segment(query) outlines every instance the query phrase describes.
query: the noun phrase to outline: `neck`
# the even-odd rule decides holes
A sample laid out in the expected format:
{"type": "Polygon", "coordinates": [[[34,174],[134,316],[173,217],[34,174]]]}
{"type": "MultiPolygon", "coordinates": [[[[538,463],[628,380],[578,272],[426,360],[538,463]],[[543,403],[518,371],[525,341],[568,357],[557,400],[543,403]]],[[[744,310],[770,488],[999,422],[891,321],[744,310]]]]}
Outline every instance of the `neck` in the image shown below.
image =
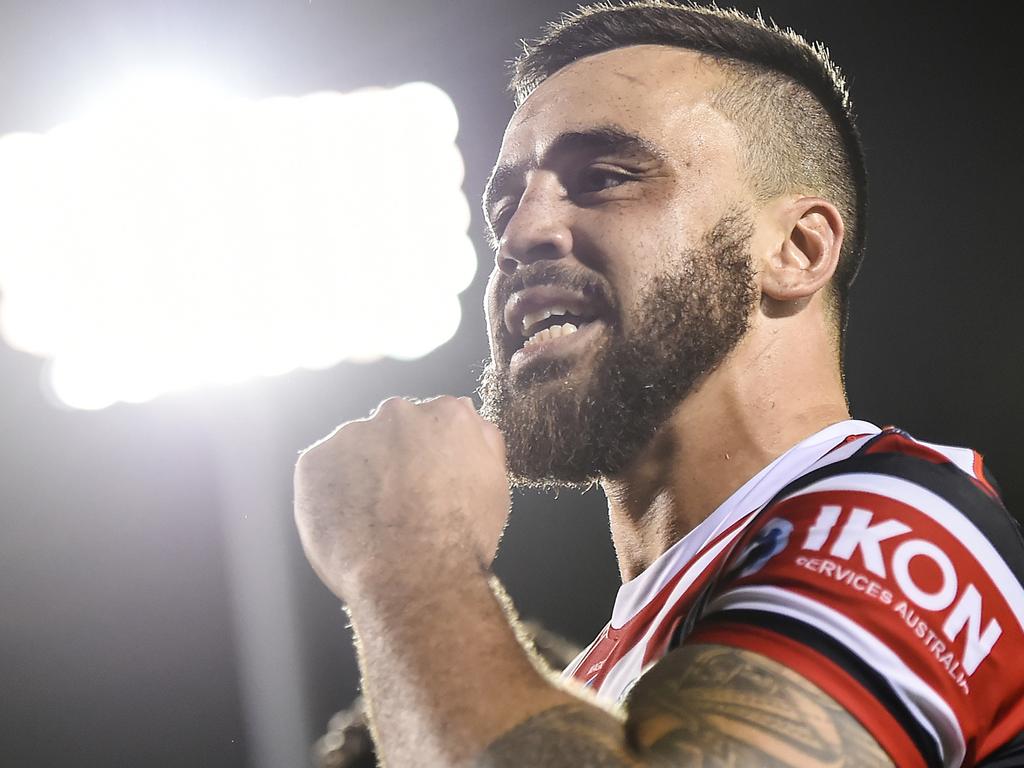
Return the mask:
{"type": "Polygon", "coordinates": [[[610,526],[623,582],[633,579],[661,554],[714,511],[747,480],[788,449],[823,428],[850,418],[839,370],[826,338],[818,345],[784,343],[778,334],[759,333],[752,330],[720,367],[706,377],[680,405],[647,446],[620,475],[601,480],[609,503],[610,526]]]}

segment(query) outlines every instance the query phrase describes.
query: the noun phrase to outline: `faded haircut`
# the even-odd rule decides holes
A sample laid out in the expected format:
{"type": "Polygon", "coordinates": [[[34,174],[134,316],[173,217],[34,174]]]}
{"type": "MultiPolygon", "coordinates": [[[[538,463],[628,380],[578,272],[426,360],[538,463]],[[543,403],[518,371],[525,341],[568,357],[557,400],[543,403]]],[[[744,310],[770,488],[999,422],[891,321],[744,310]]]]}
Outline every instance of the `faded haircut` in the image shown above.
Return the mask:
{"type": "Polygon", "coordinates": [[[823,44],[809,42],[794,31],[735,10],[670,3],[664,0],[640,0],[618,4],[604,2],[583,6],[549,24],[538,39],[523,44],[524,50],[514,63],[510,86],[517,108],[548,76],[584,57],[631,45],[658,44],[690,49],[712,59],[724,73],[726,82],[711,95],[710,103],[735,124],[745,143],[742,160],[749,187],[759,204],[784,193],[814,194],[829,200],[840,211],[845,227],[844,240],[826,303],[833,322],[835,344],[841,360],[848,313],[848,292],[863,259],[866,226],[866,174],[863,151],[846,82],[823,44]]]}

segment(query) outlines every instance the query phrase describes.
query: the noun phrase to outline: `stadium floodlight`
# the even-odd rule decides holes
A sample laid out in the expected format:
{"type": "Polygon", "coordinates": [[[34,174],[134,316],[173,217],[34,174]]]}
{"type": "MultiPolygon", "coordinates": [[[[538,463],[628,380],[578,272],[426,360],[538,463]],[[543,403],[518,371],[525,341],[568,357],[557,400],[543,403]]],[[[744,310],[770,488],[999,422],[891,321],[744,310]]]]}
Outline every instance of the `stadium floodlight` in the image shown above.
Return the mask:
{"type": "Polygon", "coordinates": [[[461,188],[464,167],[455,141],[458,125],[454,104],[439,87],[415,82],[393,88],[246,100],[159,80],[138,84],[82,118],[41,134],[9,134],[0,138],[0,330],[11,347],[49,359],[49,383],[59,400],[75,408],[101,408],[118,401],[141,402],[165,393],[300,369],[321,369],[345,360],[421,357],[452,337],[460,321],[459,293],[471,283],[478,264],[469,235],[470,208],[461,188]]]}

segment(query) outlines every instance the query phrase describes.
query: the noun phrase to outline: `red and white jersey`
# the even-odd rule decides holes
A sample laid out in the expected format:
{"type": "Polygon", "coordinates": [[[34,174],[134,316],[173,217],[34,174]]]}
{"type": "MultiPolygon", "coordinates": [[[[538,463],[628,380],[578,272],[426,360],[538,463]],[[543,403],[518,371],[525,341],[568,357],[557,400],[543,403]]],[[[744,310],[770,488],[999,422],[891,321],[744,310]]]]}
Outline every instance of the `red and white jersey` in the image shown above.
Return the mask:
{"type": "Polygon", "coordinates": [[[1019,525],[1006,512],[977,452],[919,442],[900,430],[852,420],[831,426],[793,447],[748,481],[695,529],[619,590],[609,624],[564,672],[594,690],[601,699],[620,703],[643,673],[678,644],[715,643],[751,650],[780,662],[816,684],[856,717],[901,768],[933,766],[1024,766],[1024,544],[1019,525]]]}

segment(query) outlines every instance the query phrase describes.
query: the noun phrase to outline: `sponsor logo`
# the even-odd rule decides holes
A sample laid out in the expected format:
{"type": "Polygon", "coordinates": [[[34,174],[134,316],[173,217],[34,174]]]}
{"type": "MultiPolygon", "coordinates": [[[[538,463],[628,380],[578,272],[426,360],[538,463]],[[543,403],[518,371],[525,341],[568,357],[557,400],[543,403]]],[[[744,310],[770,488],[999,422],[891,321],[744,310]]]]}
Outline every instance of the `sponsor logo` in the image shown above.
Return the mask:
{"type": "Polygon", "coordinates": [[[904,599],[894,601],[882,595],[882,603],[893,603],[893,608],[960,684],[973,673],[991,652],[1002,633],[1002,627],[995,617],[986,620],[982,596],[975,583],[964,582],[946,551],[930,541],[917,537],[907,537],[912,528],[897,519],[876,520],[873,511],[857,507],[850,509],[842,526],[833,537],[843,509],[837,505],[823,505],[814,523],[808,530],[802,546],[803,551],[820,552],[832,538],[827,560],[803,559],[802,567],[808,567],[808,563],[822,563],[812,568],[839,580],[849,580],[850,585],[869,593],[882,589],[870,577],[844,569],[839,561],[850,561],[855,553],[859,555],[865,569],[879,579],[894,581],[904,599]],[[940,614],[937,625],[930,627],[919,618],[918,610],[940,614]],[[949,645],[963,639],[962,659],[953,658],[949,645]],[[923,570],[938,578],[929,578],[925,584],[919,577],[923,570]],[[911,568],[916,561],[921,568],[911,568]]]}
{"type": "Polygon", "coordinates": [[[783,518],[774,518],[767,523],[738,557],[736,563],[731,570],[738,572],[737,577],[744,577],[757,572],[772,558],[787,547],[794,526],[790,521],[783,518]]]}
{"type": "Polygon", "coordinates": [[[796,558],[797,565],[808,570],[825,576],[865,594],[867,596],[878,600],[885,605],[892,605],[894,597],[892,592],[884,587],[877,581],[849,567],[828,559],[800,557],[796,558]]]}

